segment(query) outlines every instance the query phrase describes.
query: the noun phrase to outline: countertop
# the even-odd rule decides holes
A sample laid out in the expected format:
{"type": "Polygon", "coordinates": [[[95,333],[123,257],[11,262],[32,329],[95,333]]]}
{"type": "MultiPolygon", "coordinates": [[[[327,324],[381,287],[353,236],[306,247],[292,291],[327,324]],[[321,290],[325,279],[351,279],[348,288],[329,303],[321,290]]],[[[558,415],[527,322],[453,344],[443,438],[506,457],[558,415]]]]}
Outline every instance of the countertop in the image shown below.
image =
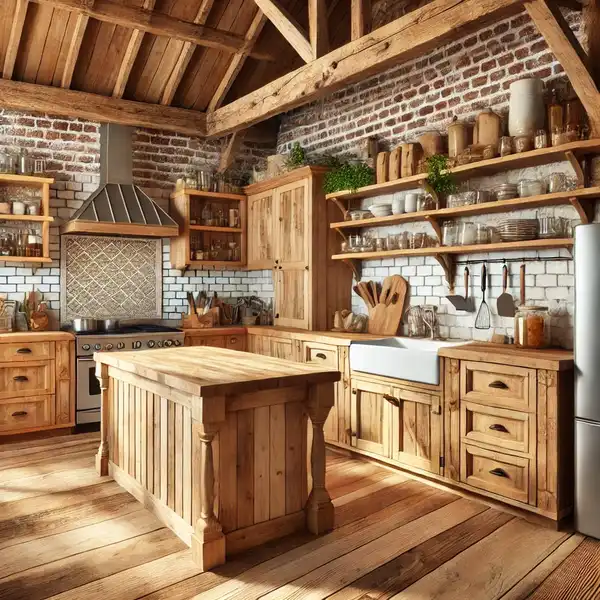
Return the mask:
{"type": "Polygon", "coordinates": [[[246,326],[237,325],[235,326],[223,326],[207,328],[187,329],[183,330],[186,336],[194,337],[232,335],[245,335],[246,331],[246,326]]]}
{"type": "Polygon", "coordinates": [[[49,331],[35,332],[30,331],[26,332],[18,332],[0,333],[0,343],[30,343],[39,342],[62,341],[69,341],[75,339],[73,334],[69,332],[59,331],[49,331]]]}
{"type": "Polygon", "coordinates": [[[350,345],[351,341],[380,339],[395,336],[388,336],[363,333],[351,333],[331,331],[311,331],[300,329],[270,326],[251,326],[246,328],[249,335],[269,335],[275,337],[300,339],[304,341],[315,341],[337,345],[350,345]]]}
{"type": "Polygon", "coordinates": [[[513,345],[507,345],[476,342],[470,342],[462,345],[441,348],[438,352],[439,355],[448,358],[465,360],[482,361],[514,366],[560,371],[571,370],[574,365],[573,351],[558,349],[545,349],[539,350],[518,348],[513,345]]]}
{"type": "Polygon", "coordinates": [[[191,395],[205,397],[253,392],[280,387],[291,387],[297,385],[336,382],[340,380],[341,374],[337,371],[310,364],[293,362],[274,358],[226,349],[209,347],[189,347],[185,348],[157,349],[145,351],[110,353],[97,353],[93,356],[96,361],[174,388],[191,395]]]}

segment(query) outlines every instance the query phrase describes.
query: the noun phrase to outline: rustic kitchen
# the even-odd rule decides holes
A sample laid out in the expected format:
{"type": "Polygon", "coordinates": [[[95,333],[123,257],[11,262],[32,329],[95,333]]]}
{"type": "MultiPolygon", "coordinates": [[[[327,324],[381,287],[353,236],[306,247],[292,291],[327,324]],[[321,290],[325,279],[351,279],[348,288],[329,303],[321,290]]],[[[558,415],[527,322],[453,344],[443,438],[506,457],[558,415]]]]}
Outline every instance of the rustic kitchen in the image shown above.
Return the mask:
{"type": "Polygon", "coordinates": [[[324,598],[569,599],[600,597],[600,583],[585,573],[600,569],[599,473],[600,437],[598,320],[600,227],[596,203],[600,196],[600,3],[596,0],[190,0],[3,0],[0,4],[0,480],[0,599],[324,598]]]}

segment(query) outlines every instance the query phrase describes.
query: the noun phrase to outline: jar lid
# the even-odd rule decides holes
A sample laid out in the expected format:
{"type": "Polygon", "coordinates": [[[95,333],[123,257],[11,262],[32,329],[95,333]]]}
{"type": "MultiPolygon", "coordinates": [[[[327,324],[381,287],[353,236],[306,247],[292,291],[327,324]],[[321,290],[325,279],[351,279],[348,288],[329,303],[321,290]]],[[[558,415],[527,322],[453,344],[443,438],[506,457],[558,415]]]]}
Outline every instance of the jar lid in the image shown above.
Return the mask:
{"type": "Polygon", "coordinates": [[[537,310],[540,311],[547,311],[549,307],[545,306],[533,305],[523,305],[518,307],[518,310],[531,311],[537,310]]]}

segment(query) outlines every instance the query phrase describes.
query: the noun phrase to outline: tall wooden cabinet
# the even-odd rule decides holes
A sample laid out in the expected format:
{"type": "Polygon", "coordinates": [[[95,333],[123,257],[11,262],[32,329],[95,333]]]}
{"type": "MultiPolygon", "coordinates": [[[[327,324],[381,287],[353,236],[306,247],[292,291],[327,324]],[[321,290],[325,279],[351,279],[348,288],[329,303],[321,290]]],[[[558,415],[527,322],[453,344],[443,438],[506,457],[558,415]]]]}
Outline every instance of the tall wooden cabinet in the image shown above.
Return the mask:
{"type": "Polygon", "coordinates": [[[322,191],[323,177],[327,169],[316,167],[303,167],[277,178],[249,186],[245,190],[248,196],[248,270],[272,269],[275,294],[275,325],[312,330],[325,330],[333,327],[333,316],[336,310],[350,308],[351,298],[352,273],[347,266],[331,260],[331,256],[336,253],[339,242],[328,224],[336,217],[322,191]]]}

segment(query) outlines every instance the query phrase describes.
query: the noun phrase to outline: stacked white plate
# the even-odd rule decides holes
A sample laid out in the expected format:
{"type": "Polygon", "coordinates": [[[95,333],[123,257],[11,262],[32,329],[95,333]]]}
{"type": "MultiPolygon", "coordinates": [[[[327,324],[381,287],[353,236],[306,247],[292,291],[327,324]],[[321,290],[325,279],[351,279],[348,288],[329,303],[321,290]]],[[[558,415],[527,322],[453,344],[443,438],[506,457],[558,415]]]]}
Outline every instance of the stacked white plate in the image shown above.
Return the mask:
{"type": "Polygon", "coordinates": [[[537,237],[538,225],[537,219],[508,219],[499,223],[498,228],[498,232],[502,241],[505,242],[533,240],[537,237]]]}
{"type": "Polygon", "coordinates": [[[369,211],[376,217],[383,217],[388,216],[392,214],[392,204],[382,203],[380,204],[374,204],[369,207],[369,211]]]}

